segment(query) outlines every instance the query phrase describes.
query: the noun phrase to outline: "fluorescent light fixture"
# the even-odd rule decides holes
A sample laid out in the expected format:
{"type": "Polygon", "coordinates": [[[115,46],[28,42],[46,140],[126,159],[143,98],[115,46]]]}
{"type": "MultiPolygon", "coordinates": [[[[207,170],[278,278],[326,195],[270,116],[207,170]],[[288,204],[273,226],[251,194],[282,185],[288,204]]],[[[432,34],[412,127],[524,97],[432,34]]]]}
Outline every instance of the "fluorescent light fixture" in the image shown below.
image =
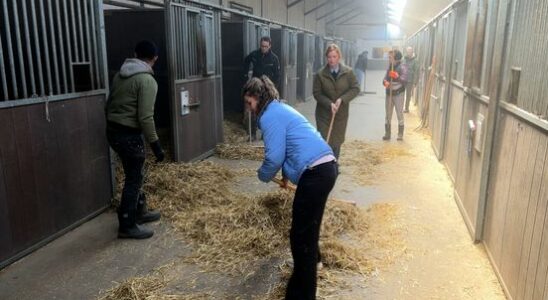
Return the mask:
{"type": "Polygon", "coordinates": [[[395,39],[399,37],[401,33],[401,30],[399,26],[394,24],[388,23],[387,25],[387,29],[389,38],[395,39]]]}
{"type": "Polygon", "coordinates": [[[403,13],[407,0],[387,0],[387,14],[390,20],[395,22],[399,24],[403,15],[403,13]]]}

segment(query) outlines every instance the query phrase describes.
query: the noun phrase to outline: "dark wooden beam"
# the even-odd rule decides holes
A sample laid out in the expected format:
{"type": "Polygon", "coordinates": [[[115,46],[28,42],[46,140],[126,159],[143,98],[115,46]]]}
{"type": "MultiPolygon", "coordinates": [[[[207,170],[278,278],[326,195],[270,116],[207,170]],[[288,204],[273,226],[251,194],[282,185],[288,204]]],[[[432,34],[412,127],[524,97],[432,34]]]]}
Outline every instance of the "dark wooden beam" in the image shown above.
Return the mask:
{"type": "Polygon", "coordinates": [[[348,0],[350,1],[346,1],[344,4],[340,4],[340,6],[332,10],[321,16],[315,19],[317,20],[317,21],[329,16],[338,11],[345,8],[349,8],[348,7],[347,5],[352,3],[356,1],[354,0],[348,0]]]}
{"type": "Polygon", "coordinates": [[[290,8],[295,5],[301,2],[303,2],[303,0],[297,0],[291,3],[288,3],[287,8],[290,8]]]}
{"type": "Polygon", "coordinates": [[[335,25],[339,25],[344,23],[350,21],[359,16],[364,12],[360,9],[361,10],[355,11],[358,13],[353,14],[349,17],[338,23],[335,25]]]}
{"type": "Polygon", "coordinates": [[[314,8],[310,10],[305,12],[305,16],[317,10],[331,2],[333,0],[327,0],[323,3],[322,3],[314,8]]]}

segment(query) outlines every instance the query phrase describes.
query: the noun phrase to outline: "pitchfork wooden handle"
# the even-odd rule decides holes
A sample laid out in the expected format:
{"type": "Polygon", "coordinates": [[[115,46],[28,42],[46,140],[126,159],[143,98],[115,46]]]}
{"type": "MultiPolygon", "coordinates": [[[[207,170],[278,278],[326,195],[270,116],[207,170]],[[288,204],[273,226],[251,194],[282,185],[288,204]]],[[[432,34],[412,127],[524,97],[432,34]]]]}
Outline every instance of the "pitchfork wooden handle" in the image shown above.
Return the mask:
{"type": "MultiPolygon", "coordinates": [[[[280,185],[281,188],[283,184],[284,186],[283,180],[278,178],[273,178],[272,181],[280,185]]],[[[297,188],[293,186],[288,183],[285,187],[287,189],[295,191],[296,189],[297,188]]]]}
{"type": "Polygon", "coordinates": [[[326,142],[329,143],[332,131],[335,118],[336,114],[337,113],[332,113],[332,115],[329,128],[328,131],[327,137],[326,138],[326,142]]]}

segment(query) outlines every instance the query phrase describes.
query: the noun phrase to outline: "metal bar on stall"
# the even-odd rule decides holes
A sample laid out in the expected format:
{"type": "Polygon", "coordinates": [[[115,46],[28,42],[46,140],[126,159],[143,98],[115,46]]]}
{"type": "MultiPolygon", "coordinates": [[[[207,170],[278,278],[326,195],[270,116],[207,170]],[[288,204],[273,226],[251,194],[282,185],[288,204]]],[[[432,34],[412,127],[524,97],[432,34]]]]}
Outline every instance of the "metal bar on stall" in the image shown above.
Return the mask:
{"type": "Polygon", "coordinates": [[[34,64],[33,60],[31,43],[29,26],[27,8],[26,1],[22,1],[23,17],[24,28],[27,54],[27,57],[29,65],[29,72],[31,84],[31,89],[32,95],[37,95],[36,90],[36,85],[34,73],[34,64]]]}
{"type": "Polygon", "coordinates": [[[184,9],[180,8],[178,8],[179,21],[178,26],[176,29],[176,33],[178,34],[178,47],[177,45],[178,53],[179,67],[180,77],[177,79],[181,79],[185,78],[185,59],[183,50],[184,40],[184,33],[183,29],[184,27],[184,23],[183,23],[185,19],[184,14],[185,13],[184,9]]]}
{"type": "MultiPolygon", "coordinates": [[[[63,79],[64,93],[68,93],[69,92],[68,88],[68,84],[66,68],[64,45],[63,31],[62,29],[63,27],[61,19],[61,15],[62,13],[59,4],[60,0],[56,0],[55,2],[55,6],[57,14],[57,23],[59,35],[59,47],[60,51],[62,76],[63,79]]],[[[62,93],[62,90],[58,92],[62,93]]]]}
{"type": "Polygon", "coordinates": [[[74,49],[74,61],[71,60],[70,63],[76,62],[80,62],[79,49],[77,33],[74,6],[74,2],[71,0],[69,0],[70,6],[70,12],[72,28],[72,33],[73,43],[69,43],[69,46],[72,46],[72,49],[74,49]]]}
{"type": "Polygon", "coordinates": [[[84,15],[85,31],[86,35],[87,49],[87,60],[88,58],[90,69],[89,67],[89,72],[91,83],[91,88],[95,90],[95,80],[93,75],[94,70],[94,66],[93,61],[95,60],[92,56],[92,52],[91,45],[92,43],[89,22],[89,11],[87,3],[88,3],[88,0],[83,0],[84,8],[83,7],[84,15]]]}
{"type": "Polygon", "coordinates": [[[48,10],[50,15],[48,19],[49,19],[50,30],[51,38],[52,43],[53,63],[55,78],[56,87],[57,93],[61,94],[62,93],[60,84],[58,60],[57,51],[57,43],[58,39],[56,38],[54,24],[53,12],[51,2],[53,1],[47,1],[48,3],[48,10]]]}
{"type": "Polygon", "coordinates": [[[38,81],[40,85],[40,96],[44,96],[45,94],[45,90],[43,77],[42,60],[41,50],[39,41],[38,32],[38,28],[36,15],[36,11],[35,2],[31,0],[31,6],[33,25],[34,38],[35,48],[35,52],[37,61],[38,73],[38,81]]]}
{"type": "MultiPolygon", "coordinates": [[[[101,48],[99,52],[100,58],[100,66],[102,66],[101,75],[101,81],[104,88],[107,92],[109,89],[108,72],[108,67],[106,53],[107,53],[105,33],[105,28],[104,13],[103,15],[104,9],[102,1],[97,1],[97,12],[96,18],[98,22],[98,37],[100,44],[101,48]]],[[[108,96],[108,91],[106,95],[108,96]]]]}
{"type": "Polygon", "coordinates": [[[80,42],[79,48],[81,51],[81,61],[79,62],[86,62],[86,56],[85,43],[83,33],[82,15],[81,6],[81,1],[77,0],[77,5],[76,10],[77,8],[78,22],[78,30],[80,42]]]}
{"type": "Polygon", "coordinates": [[[0,76],[2,84],[2,90],[4,94],[4,100],[6,100],[6,102],[9,98],[7,87],[6,75],[4,61],[3,47],[2,43],[2,39],[0,37],[0,76]]]}
{"type": "Polygon", "coordinates": [[[173,40],[174,46],[173,48],[175,52],[175,62],[174,60],[176,79],[180,79],[182,77],[180,55],[181,50],[180,47],[180,38],[178,30],[179,30],[180,26],[180,15],[179,8],[177,7],[173,7],[173,11],[172,26],[173,30],[172,31],[175,35],[173,40]]]}
{"type": "Polygon", "coordinates": [[[42,35],[44,44],[44,48],[46,65],[47,78],[48,82],[49,94],[52,95],[53,93],[53,87],[51,75],[51,67],[50,60],[49,47],[47,31],[46,27],[45,18],[44,6],[43,1],[39,1],[40,5],[41,24],[42,28],[42,35]]]}
{"type": "Polygon", "coordinates": [[[15,30],[15,34],[17,43],[17,50],[19,61],[20,72],[23,94],[24,98],[28,97],[27,85],[26,81],[25,60],[23,54],[19,19],[19,15],[18,10],[17,1],[13,1],[13,10],[15,30]]]}
{"type": "Polygon", "coordinates": [[[8,51],[9,64],[11,72],[12,85],[14,97],[16,99],[18,98],[17,81],[15,71],[15,65],[13,51],[11,36],[10,24],[8,11],[7,0],[3,0],[4,14],[4,18],[6,29],[6,39],[8,51]]]}
{"type": "Polygon", "coordinates": [[[70,23],[68,11],[68,7],[67,0],[63,0],[63,11],[64,17],[66,24],[65,28],[65,32],[67,39],[67,45],[68,63],[69,77],[71,81],[71,92],[75,92],[75,85],[74,78],[73,69],[71,65],[73,58],[71,49],[72,45],[71,40],[71,36],[68,24],[70,23]]]}
{"type": "Polygon", "coordinates": [[[96,18],[95,20],[96,13],[94,1],[90,1],[90,15],[92,35],[93,47],[93,58],[95,69],[95,76],[97,83],[97,88],[101,88],[102,87],[100,75],[99,64],[98,46],[97,41],[96,22],[96,18]]]}

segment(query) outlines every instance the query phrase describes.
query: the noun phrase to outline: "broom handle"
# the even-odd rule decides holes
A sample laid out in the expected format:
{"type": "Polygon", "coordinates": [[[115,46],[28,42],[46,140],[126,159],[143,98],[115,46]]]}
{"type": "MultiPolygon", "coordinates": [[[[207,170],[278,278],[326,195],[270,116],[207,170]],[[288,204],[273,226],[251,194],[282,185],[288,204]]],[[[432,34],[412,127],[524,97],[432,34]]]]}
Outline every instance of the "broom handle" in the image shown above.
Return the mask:
{"type": "Polygon", "coordinates": [[[332,115],[329,128],[328,130],[327,139],[326,137],[326,142],[329,143],[332,131],[335,118],[336,114],[337,113],[332,113],[332,115]]]}
{"type": "MultiPolygon", "coordinates": [[[[339,202],[352,205],[355,206],[357,205],[355,201],[344,200],[340,199],[330,198],[328,199],[337,202],[339,202]]],[[[280,186],[283,185],[283,181],[281,179],[277,178],[273,178],[272,181],[280,185],[280,186]]],[[[296,191],[296,187],[292,185],[288,184],[285,188],[290,190],[292,191],[296,191]]],[[[285,208],[285,203],[284,206],[285,208]]]]}

